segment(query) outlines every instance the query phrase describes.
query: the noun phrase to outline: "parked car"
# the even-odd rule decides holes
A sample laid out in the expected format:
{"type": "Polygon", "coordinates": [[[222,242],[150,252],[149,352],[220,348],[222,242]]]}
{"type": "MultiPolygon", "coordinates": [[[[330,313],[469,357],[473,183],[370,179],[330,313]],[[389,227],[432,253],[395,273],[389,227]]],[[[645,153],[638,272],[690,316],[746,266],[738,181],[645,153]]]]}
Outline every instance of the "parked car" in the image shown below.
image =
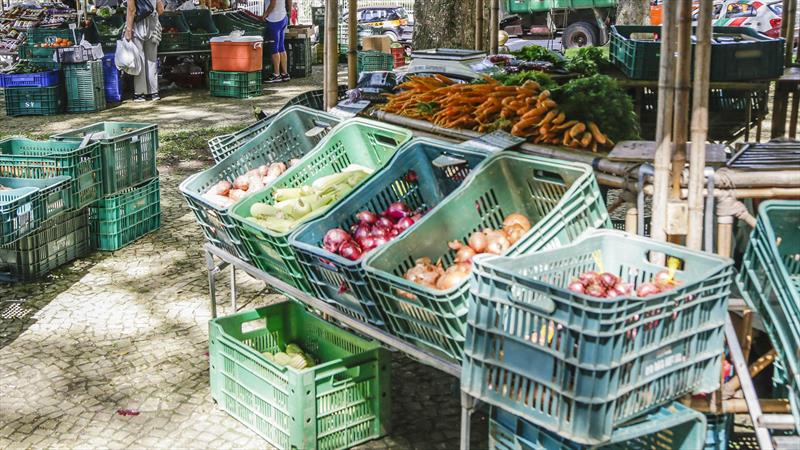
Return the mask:
{"type": "MultiPolygon", "coordinates": [[[[403,7],[397,6],[375,6],[358,8],[357,13],[357,20],[359,28],[372,29],[374,30],[373,34],[388,36],[394,42],[410,42],[412,38],[413,28],[413,24],[409,22],[408,15],[403,7]]],[[[344,13],[341,20],[345,22],[348,20],[348,13],[344,13]]]]}
{"type": "Polygon", "coordinates": [[[739,26],[750,27],[771,37],[780,37],[780,32],[782,17],[782,0],[763,3],[757,0],[727,0],[723,2],[722,7],[713,26],[739,26]]]}

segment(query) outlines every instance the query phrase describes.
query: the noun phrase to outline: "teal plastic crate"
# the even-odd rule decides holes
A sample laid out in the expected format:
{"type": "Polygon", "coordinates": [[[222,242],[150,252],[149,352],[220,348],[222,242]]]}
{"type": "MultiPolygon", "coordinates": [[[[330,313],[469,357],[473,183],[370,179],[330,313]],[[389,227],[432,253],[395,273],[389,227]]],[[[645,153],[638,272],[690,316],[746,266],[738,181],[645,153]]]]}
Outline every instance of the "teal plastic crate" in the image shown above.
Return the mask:
{"type": "Polygon", "coordinates": [[[759,313],[785,371],[784,377],[796,424],[796,429],[800,433],[800,201],[773,201],[761,203],[756,226],[750,237],[736,281],[743,298],[751,308],[759,313]]]}
{"type": "Polygon", "coordinates": [[[9,244],[37,230],[43,221],[50,219],[69,209],[71,178],[67,176],[57,176],[52,178],[42,179],[16,178],[0,177],[0,245],[9,244]]]}
{"type": "Polygon", "coordinates": [[[160,53],[189,51],[191,48],[191,36],[189,31],[189,27],[184,17],[178,12],[173,12],[160,15],[159,20],[162,27],[161,41],[159,42],[158,51],[160,53]],[[174,29],[176,31],[166,31],[174,29]]]}
{"type": "Polygon", "coordinates": [[[67,98],[66,107],[66,111],[71,113],[100,111],[106,108],[106,102],[103,71],[101,59],[77,64],[63,64],[65,89],[67,98]]]}
{"type": "Polygon", "coordinates": [[[121,39],[124,31],[125,23],[125,15],[113,15],[109,17],[94,16],[92,20],[92,32],[95,42],[101,44],[104,49],[108,50],[115,49],[117,41],[121,39]]]}
{"type": "Polygon", "coordinates": [[[507,215],[516,212],[524,214],[532,224],[532,228],[508,250],[508,254],[514,255],[567,244],[584,232],[593,228],[610,226],[608,215],[591,167],[586,165],[507,152],[502,152],[485,160],[461,186],[424,217],[413,230],[374,250],[363,260],[368,280],[393,333],[410,343],[454,361],[462,360],[470,296],[468,281],[447,290],[430,289],[407,280],[402,276],[419,258],[428,257],[433,261],[442,260],[446,268],[453,263],[455,252],[448,247],[448,242],[458,240],[465,243],[471,233],[487,228],[498,229],[507,215]]]}
{"type": "Polygon", "coordinates": [[[209,83],[211,96],[222,97],[243,98],[247,98],[259,96],[263,95],[262,82],[262,71],[246,72],[231,72],[209,71],[209,83]]]}
{"type": "Polygon", "coordinates": [[[391,407],[390,356],[376,341],[368,341],[323,320],[306,311],[303,305],[289,301],[209,321],[209,350],[211,395],[220,407],[278,449],[308,449],[329,450],[349,448],[388,433],[391,407]],[[262,353],[283,351],[288,343],[297,344],[314,358],[318,364],[302,370],[281,366],[265,357],[262,353]]]}
{"type": "MultiPolygon", "coordinates": [[[[213,158],[216,163],[220,162],[237,149],[255,137],[265,128],[270,125],[280,112],[292,106],[302,106],[320,111],[324,111],[323,98],[323,91],[320,89],[305,92],[291,99],[276,113],[259,120],[252,124],[237,132],[218,136],[213,138],[208,141],[208,146],[213,158]]],[[[347,89],[346,85],[340,85],[338,89],[338,100],[345,98],[347,89]]]]}
{"type": "Polygon", "coordinates": [[[63,86],[59,84],[54,86],[46,87],[13,87],[4,89],[6,115],[10,117],[32,115],[55,115],[63,112],[65,104],[63,86]]]}
{"type": "Polygon", "coordinates": [[[191,176],[181,183],[180,188],[194,214],[207,240],[212,244],[246,261],[250,260],[247,251],[242,243],[241,231],[230,216],[229,208],[220,206],[210,201],[203,196],[211,187],[224,180],[232,182],[236,177],[262,165],[278,162],[287,162],[292,159],[301,158],[312,150],[332,127],[339,123],[339,119],[326,113],[299,106],[288,108],[274,117],[264,129],[259,130],[255,136],[215,166],[207,170],[191,176]]]}
{"type": "Polygon", "coordinates": [[[727,450],[732,436],[734,424],[734,414],[720,414],[718,415],[710,414],[705,415],[707,426],[705,444],[703,450],[727,450]]]}
{"type": "Polygon", "coordinates": [[[392,55],[378,51],[370,50],[370,51],[357,52],[357,72],[388,71],[392,71],[394,67],[394,60],[392,55]]]}
{"type": "Polygon", "coordinates": [[[262,22],[257,22],[244,15],[241,11],[226,11],[212,14],[212,19],[215,25],[219,30],[221,34],[227,35],[234,31],[242,32],[246,36],[263,36],[265,31],[265,24],[262,22]]]}
{"type": "Polygon", "coordinates": [[[362,263],[363,257],[356,262],[329,252],[322,247],[323,238],[328,230],[335,228],[348,229],[357,222],[355,214],[366,209],[379,214],[394,202],[403,200],[412,210],[433,208],[460,185],[474,168],[488,156],[486,152],[430,139],[416,138],[401,147],[386,166],[323,216],[305,225],[290,236],[290,243],[316,295],[353,317],[385,329],[385,320],[375,300],[376,296],[369,286],[362,263]]]}
{"type": "Polygon", "coordinates": [[[72,177],[70,198],[68,206],[73,209],[79,209],[94,203],[100,196],[100,162],[99,145],[95,143],[90,143],[84,146],[76,142],[44,141],[36,141],[24,138],[9,138],[0,141],[0,176],[7,177],[38,178],[49,178],[62,175],[72,177]]]}
{"type": "Polygon", "coordinates": [[[161,224],[160,191],[160,185],[158,177],[139,186],[123,190],[119,193],[104,197],[91,207],[90,214],[93,235],[97,249],[105,251],[115,251],[120,249],[149,233],[158,230],[161,224]]]}
{"type": "Polygon", "coordinates": [[[498,408],[492,408],[489,423],[489,450],[588,450],[592,449],[615,450],[699,450],[704,448],[706,433],[706,421],[703,415],[677,402],[674,402],[627,423],[614,430],[610,440],[600,445],[591,447],[567,440],[557,434],[535,425],[498,408]]]}
{"type": "Polygon", "coordinates": [[[0,246],[0,282],[23,282],[32,281],[42,277],[53,270],[61,266],[90,253],[93,249],[88,218],[88,213],[86,209],[81,209],[76,211],[68,211],[44,222],[37,231],[11,244],[0,246]]]}
{"type": "Polygon", "coordinates": [[[156,124],[121,122],[100,122],[91,125],[51,136],[52,139],[79,142],[89,135],[91,142],[99,142],[100,148],[102,191],[102,195],[107,196],[128,188],[138,185],[157,176],[156,163],[156,153],[159,145],[158,136],[158,128],[156,124]]]}
{"type": "MultiPolygon", "coordinates": [[[[374,170],[380,169],[388,162],[399,147],[411,138],[411,131],[367,119],[354,118],[339,124],[307,155],[298,163],[289,169],[273,183],[272,188],[296,188],[311,184],[318,178],[338,173],[352,163],[374,170]]],[[[266,189],[248,197],[231,207],[230,214],[242,236],[242,242],[251,262],[260,269],[306,292],[312,292],[308,280],[300,266],[295,252],[289,244],[289,236],[294,230],[284,233],[279,233],[261,227],[249,219],[251,205],[257,202],[274,203],[273,189],[266,189]]],[[[325,207],[318,209],[306,222],[318,217],[348,195],[325,207]]]]}
{"type": "Polygon", "coordinates": [[[80,42],[84,35],[86,30],[82,29],[71,30],[68,28],[58,28],[37,27],[26,29],[26,40],[25,44],[19,47],[19,55],[21,59],[27,60],[38,65],[49,64],[48,68],[57,69],[61,66],[53,59],[56,49],[47,47],[41,47],[41,44],[53,44],[57,38],[68,39],[74,44],[80,42]]]}
{"type": "Polygon", "coordinates": [[[554,9],[566,9],[570,10],[600,8],[608,8],[617,6],[616,0],[517,0],[519,1],[507,2],[508,13],[514,14],[518,13],[525,14],[529,14],[532,12],[549,12],[554,9]]]}
{"type": "Polygon", "coordinates": [[[194,9],[192,10],[185,10],[181,12],[189,28],[190,42],[190,46],[191,50],[210,50],[210,39],[221,34],[212,19],[211,11],[207,9],[194,9]]]}
{"type": "Polygon", "coordinates": [[[689,394],[714,391],[719,387],[724,345],[724,324],[733,273],[732,260],[614,230],[597,230],[566,247],[511,257],[480,255],[473,259],[471,292],[474,304],[470,306],[461,381],[462,389],[475,398],[513,413],[566,438],[587,445],[599,445],[611,438],[613,428],[655,407],[689,394]],[[648,262],[652,253],[662,253],[681,262],[674,276],[681,283],[668,291],[644,298],[632,296],[607,299],[573,293],[566,286],[583,271],[610,272],[637,287],[665,267],[648,262]]]}
{"type": "MultiPolygon", "coordinates": [[[[783,72],[783,51],[785,42],[783,38],[771,38],[751,28],[745,27],[713,27],[713,34],[711,51],[710,76],[711,81],[747,81],[780,77],[783,72]]],[[[629,78],[636,79],[657,80],[660,55],[660,36],[661,30],[659,26],[631,26],[617,25],[611,27],[610,50],[610,59],[629,78]],[[631,34],[651,35],[651,39],[632,39],[631,34]]]]}

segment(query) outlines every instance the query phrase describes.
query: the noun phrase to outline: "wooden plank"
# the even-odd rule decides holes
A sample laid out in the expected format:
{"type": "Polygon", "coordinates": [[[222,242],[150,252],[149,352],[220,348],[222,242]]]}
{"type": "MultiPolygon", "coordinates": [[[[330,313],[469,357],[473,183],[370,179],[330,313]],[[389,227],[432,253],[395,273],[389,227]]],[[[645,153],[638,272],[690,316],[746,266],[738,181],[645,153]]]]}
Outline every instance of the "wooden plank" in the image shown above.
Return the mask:
{"type": "MultiPolygon", "coordinates": [[[[612,161],[641,163],[642,162],[653,162],[655,154],[656,146],[654,141],[622,141],[616,145],[612,151],[608,154],[608,159],[612,161]]],[[[721,144],[706,144],[706,164],[709,166],[723,166],[726,162],[725,146],[721,144]]],[[[687,151],[690,147],[692,143],[686,143],[687,151]]]]}

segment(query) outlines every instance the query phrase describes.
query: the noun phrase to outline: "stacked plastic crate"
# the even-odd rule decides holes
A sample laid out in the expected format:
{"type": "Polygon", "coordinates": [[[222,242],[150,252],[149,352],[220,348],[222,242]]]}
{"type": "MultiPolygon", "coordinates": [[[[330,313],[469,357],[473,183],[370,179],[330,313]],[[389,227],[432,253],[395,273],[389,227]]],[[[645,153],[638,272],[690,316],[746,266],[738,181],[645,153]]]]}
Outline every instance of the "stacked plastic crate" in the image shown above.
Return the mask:
{"type": "Polygon", "coordinates": [[[64,93],[61,83],[61,75],[59,70],[50,70],[43,68],[30,68],[34,73],[0,74],[0,87],[4,87],[5,97],[5,108],[7,116],[38,115],[53,115],[63,112],[64,106],[64,93]]]}
{"type": "Polygon", "coordinates": [[[106,99],[103,69],[102,51],[99,45],[96,49],[88,49],[81,46],[75,46],[57,50],[57,55],[64,72],[65,87],[67,99],[66,104],[66,111],[74,113],[99,111],[106,108],[106,99]]]}
{"type": "Polygon", "coordinates": [[[139,123],[101,122],[52,137],[58,140],[77,143],[91,143],[98,146],[99,158],[99,200],[90,207],[90,223],[93,242],[98,250],[113,251],[120,249],[160,227],[161,221],[159,178],[156,167],[156,153],[158,146],[158,133],[156,125],[139,123]]]}
{"type": "Polygon", "coordinates": [[[248,98],[262,95],[263,41],[261,37],[251,36],[219,36],[210,39],[211,53],[211,71],[209,75],[209,83],[211,95],[219,97],[248,98]]]}

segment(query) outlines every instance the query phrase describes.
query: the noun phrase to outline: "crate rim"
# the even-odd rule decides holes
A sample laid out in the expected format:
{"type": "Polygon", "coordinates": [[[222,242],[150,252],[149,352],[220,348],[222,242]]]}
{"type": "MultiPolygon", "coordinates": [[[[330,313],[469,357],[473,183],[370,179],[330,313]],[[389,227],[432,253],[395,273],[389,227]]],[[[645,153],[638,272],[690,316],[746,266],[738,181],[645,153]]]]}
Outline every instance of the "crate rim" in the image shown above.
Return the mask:
{"type": "MultiPolygon", "coordinates": [[[[30,156],[32,155],[8,155],[0,153],[0,157],[5,156],[13,156],[16,158],[22,159],[37,158],[37,159],[50,157],[66,157],[75,156],[76,153],[90,149],[93,147],[99,147],[99,142],[91,142],[86,145],[78,145],[73,148],[65,150],[50,150],[49,153],[44,153],[41,155],[30,156]]],[[[38,144],[43,144],[50,141],[53,141],[69,145],[74,143],[74,141],[66,141],[50,139],[46,140],[36,140],[23,136],[16,135],[12,136],[7,136],[1,139],[0,140],[0,145],[8,141],[23,141],[32,142],[38,144]]]]}
{"type": "MultiPolygon", "coordinates": [[[[299,247],[309,251],[319,252],[324,252],[326,257],[338,264],[351,267],[362,264],[368,256],[374,249],[364,254],[357,260],[353,261],[336,254],[330,252],[323,248],[298,240],[299,235],[313,224],[327,219],[334,214],[336,207],[327,209],[324,214],[304,223],[295,230],[291,231],[289,238],[290,245],[299,247]]],[[[370,176],[370,178],[379,176],[384,171],[388,169],[394,164],[396,159],[403,157],[402,153],[410,151],[414,145],[422,143],[442,148],[445,146],[453,146],[458,147],[460,151],[477,154],[486,155],[487,151],[474,147],[459,147],[455,144],[427,137],[413,137],[401,146],[383,167],[370,176]]],[[[348,196],[353,195],[357,195],[366,189],[368,183],[366,181],[358,185],[348,196]]],[[[417,225],[415,222],[411,227],[398,234],[396,238],[403,236],[417,225]]],[[[483,162],[482,160],[461,184],[466,183],[469,178],[483,162]]]]}
{"type": "MultiPolygon", "coordinates": [[[[270,188],[279,182],[293,175],[302,167],[306,161],[314,158],[320,148],[324,148],[328,143],[340,130],[354,126],[366,126],[370,128],[379,128],[388,131],[396,132],[405,136],[403,142],[399,143],[398,147],[408,142],[413,134],[408,130],[398,126],[369,119],[356,117],[338,123],[324,136],[320,142],[297,163],[293,166],[289,168],[269,186],[258,192],[262,192],[270,188]]],[[[235,221],[242,224],[246,227],[251,227],[260,232],[272,237],[287,237],[299,229],[305,222],[298,224],[298,228],[289,231],[285,233],[279,233],[256,225],[249,220],[249,217],[244,217],[237,213],[237,208],[240,208],[242,202],[249,198],[249,196],[231,205],[230,210],[231,215],[235,221]]],[[[330,209],[330,206],[322,210],[319,214],[313,216],[307,220],[315,220],[330,209]]],[[[380,168],[371,173],[359,183],[359,185],[372,177],[379,172],[380,168]]],[[[346,197],[350,196],[354,190],[350,190],[347,194],[338,199],[333,203],[334,205],[346,197]]]]}
{"type": "MultiPolygon", "coordinates": [[[[800,201],[782,200],[769,200],[762,203],[759,207],[758,219],[763,225],[752,230],[755,234],[757,229],[765,231],[766,235],[764,237],[768,243],[773,243],[777,241],[776,236],[768,214],[771,209],[794,210],[800,213],[800,201]]],[[[775,261],[780,262],[782,261],[776,245],[767,245],[769,254],[775,261]]],[[[789,279],[789,274],[786,269],[785,264],[780,263],[778,268],[781,276],[785,279],[789,279]]],[[[789,297],[797,297],[790,292],[789,297]]]]}
{"type": "MultiPolygon", "coordinates": [[[[109,137],[97,138],[91,137],[89,142],[98,142],[102,144],[110,144],[120,139],[132,137],[137,134],[149,132],[158,130],[158,125],[150,123],[138,122],[104,121],[100,121],[92,124],[51,135],[49,139],[68,142],[77,141],[82,141],[85,136],[81,137],[75,135],[96,127],[104,127],[108,124],[115,124],[129,126],[136,126],[136,129],[113,137],[109,137]]],[[[92,135],[97,134],[92,132],[92,135]]]]}
{"type": "MultiPolygon", "coordinates": [[[[568,198],[593,176],[593,169],[587,164],[557,159],[553,159],[513,152],[500,152],[490,156],[476,166],[459,187],[447,197],[455,198],[461,191],[466,190],[483,168],[499,160],[507,158],[522,159],[552,166],[567,167],[583,170],[585,173],[578,177],[560,198],[558,203],[552,210],[556,211],[563,206],[564,200],[568,198]]],[[[367,254],[366,258],[362,258],[362,264],[365,270],[374,274],[379,272],[393,283],[402,285],[408,290],[413,291],[422,286],[412,283],[390,272],[371,267],[372,261],[378,257],[392,242],[400,242],[401,234],[385,245],[374,249],[367,254]]],[[[446,290],[433,289],[437,295],[446,295],[468,289],[469,283],[465,282],[446,290]]],[[[520,245],[536,228],[535,224],[525,234],[506,251],[506,255],[520,245]]],[[[414,224],[422,223],[434,215],[439,209],[443,208],[443,201],[423,216],[421,220],[414,224]]],[[[472,273],[475,273],[474,266],[472,273]]]]}

